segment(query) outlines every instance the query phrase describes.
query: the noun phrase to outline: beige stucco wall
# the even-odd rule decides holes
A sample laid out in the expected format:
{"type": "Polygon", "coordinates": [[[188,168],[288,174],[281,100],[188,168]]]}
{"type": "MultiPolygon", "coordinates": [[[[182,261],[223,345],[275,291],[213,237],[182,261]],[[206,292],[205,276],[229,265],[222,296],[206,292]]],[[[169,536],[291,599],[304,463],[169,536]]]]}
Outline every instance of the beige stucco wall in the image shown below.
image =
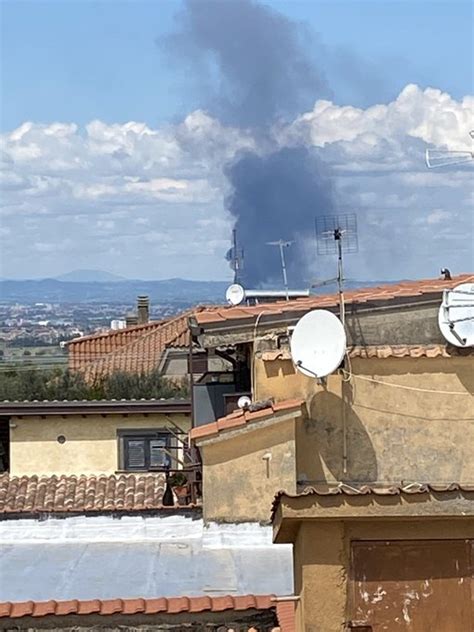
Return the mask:
{"type": "MultiPolygon", "coordinates": [[[[164,428],[170,425],[165,415],[161,414],[129,414],[128,416],[108,414],[104,416],[98,415],[88,415],[84,417],[77,415],[69,415],[65,417],[26,417],[22,418],[12,417],[12,422],[17,426],[10,429],[10,470],[13,475],[89,474],[114,473],[119,468],[117,432],[120,429],[133,429],[164,428]],[[56,438],[63,434],[67,441],[63,444],[59,444],[56,438]]],[[[190,418],[184,415],[170,415],[169,417],[185,432],[189,431],[191,423],[190,418]]]]}
{"type": "Polygon", "coordinates": [[[211,521],[239,522],[244,521],[269,521],[272,501],[276,491],[283,488],[294,492],[296,488],[295,455],[295,419],[290,419],[261,427],[257,422],[251,425],[211,444],[201,445],[201,454],[203,462],[203,489],[204,519],[211,521]],[[264,455],[271,455],[271,460],[264,459],[264,455]]]}
{"type": "Polygon", "coordinates": [[[430,519],[406,521],[359,521],[355,522],[327,521],[303,521],[298,530],[294,548],[295,594],[300,596],[300,601],[297,606],[297,630],[303,632],[343,632],[347,616],[348,580],[350,576],[350,549],[352,540],[390,540],[457,539],[472,538],[474,531],[474,518],[456,521],[430,519]]]}
{"type": "Polygon", "coordinates": [[[297,455],[298,478],[310,481],[393,482],[397,481],[468,482],[474,479],[474,367],[473,356],[444,358],[354,359],[352,363],[353,378],[344,384],[339,374],[330,376],[325,389],[312,379],[295,372],[291,360],[264,361],[257,358],[255,363],[256,397],[262,399],[272,396],[279,400],[302,396],[307,402],[308,418],[298,426],[297,455]],[[366,378],[409,387],[406,389],[375,383],[366,378]],[[439,392],[424,392],[416,388],[439,392]]]}

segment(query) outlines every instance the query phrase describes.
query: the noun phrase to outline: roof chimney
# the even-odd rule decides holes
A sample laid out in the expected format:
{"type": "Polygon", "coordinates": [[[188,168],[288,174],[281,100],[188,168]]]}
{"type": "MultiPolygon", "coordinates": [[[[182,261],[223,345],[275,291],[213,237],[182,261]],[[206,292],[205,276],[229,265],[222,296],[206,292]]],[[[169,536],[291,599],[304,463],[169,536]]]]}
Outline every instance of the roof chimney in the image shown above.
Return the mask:
{"type": "Polygon", "coordinates": [[[138,324],[141,325],[148,323],[149,319],[149,296],[138,296],[137,308],[138,320],[138,324]]]}
{"type": "Polygon", "coordinates": [[[138,324],[138,320],[137,315],[132,312],[128,312],[130,313],[127,313],[125,319],[126,327],[136,326],[138,324]]]}

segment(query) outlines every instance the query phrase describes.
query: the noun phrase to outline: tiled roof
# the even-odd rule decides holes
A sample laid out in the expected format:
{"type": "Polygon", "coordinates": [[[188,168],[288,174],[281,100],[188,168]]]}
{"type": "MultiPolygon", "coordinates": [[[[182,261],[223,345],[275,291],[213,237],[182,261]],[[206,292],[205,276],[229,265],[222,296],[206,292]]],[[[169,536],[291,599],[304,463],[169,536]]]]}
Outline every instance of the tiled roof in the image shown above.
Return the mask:
{"type": "Polygon", "coordinates": [[[148,473],[144,474],[130,474],[86,476],[65,475],[55,476],[11,476],[7,474],[0,475],[0,514],[33,513],[72,513],[130,511],[131,512],[164,508],[162,502],[165,489],[165,475],[161,473],[148,473]]]}
{"type": "Polygon", "coordinates": [[[165,351],[170,348],[188,348],[190,340],[190,335],[188,325],[188,319],[191,314],[197,313],[204,308],[198,307],[191,311],[184,312],[169,320],[156,322],[101,334],[83,337],[72,341],[68,344],[69,366],[71,370],[83,372],[87,380],[93,380],[96,376],[106,375],[114,371],[121,371],[137,373],[148,372],[158,367],[165,351]]]}
{"type": "Polygon", "coordinates": [[[234,429],[255,421],[259,421],[270,418],[275,414],[300,409],[305,400],[297,399],[293,399],[270,404],[266,407],[258,410],[252,411],[241,409],[237,410],[232,413],[213,422],[193,428],[190,433],[190,437],[195,440],[209,437],[231,429],[234,429]]]}
{"type": "MultiPolygon", "coordinates": [[[[295,628],[294,615],[294,600],[277,601],[272,595],[250,595],[238,596],[216,596],[159,598],[155,599],[137,599],[81,600],[36,602],[32,601],[22,602],[0,602],[0,618],[19,619],[26,617],[38,618],[51,616],[56,617],[76,615],[82,616],[93,615],[107,616],[118,615],[167,615],[211,613],[215,615],[223,612],[226,619],[233,613],[244,615],[249,611],[250,617],[263,611],[273,611],[274,615],[271,620],[276,626],[271,623],[267,626],[257,628],[285,632],[294,632],[295,628]]],[[[248,627],[249,632],[254,628],[248,627]]]]}
{"type": "Polygon", "coordinates": [[[281,490],[275,495],[272,507],[272,520],[283,496],[284,497],[291,498],[298,498],[308,496],[331,496],[335,495],[358,496],[364,495],[385,496],[438,493],[459,492],[463,492],[474,493],[474,484],[464,484],[452,482],[443,484],[427,483],[408,483],[404,485],[390,485],[386,486],[373,484],[353,485],[342,483],[332,486],[308,486],[298,493],[294,494],[281,490]]]}
{"type": "MultiPolygon", "coordinates": [[[[381,359],[394,357],[399,358],[407,357],[416,358],[424,357],[429,358],[461,356],[468,356],[474,354],[474,348],[459,348],[448,345],[434,344],[428,345],[379,345],[357,346],[349,347],[347,351],[350,358],[376,358],[381,359]]],[[[291,354],[289,349],[285,348],[261,352],[263,361],[286,360],[291,360],[291,354]]]]}
{"type": "MultiPolygon", "coordinates": [[[[292,313],[303,313],[316,308],[332,308],[337,306],[339,301],[338,294],[316,295],[289,301],[281,301],[250,306],[240,306],[201,311],[195,315],[196,322],[200,326],[224,324],[230,321],[242,322],[248,320],[252,321],[259,317],[292,313]]],[[[474,274],[462,274],[454,277],[450,280],[436,279],[409,281],[362,289],[350,290],[344,293],[346,304],[360,304],[384,301],[389,301],[393,299],[409,299],[419,297],[424,295],[441,293],[445,289],[450,289],[464,282],[474,282],[474,274]]]]}
{"type": "Polygon", "coordinates": [[[348,349],[349,356],[352,358],[387,358],[391,357],[400,358],[404,357],[419,358],[424,357],[429,358],[463,356],[474,354],[474,348],[459,348],[448,345],[434,344],[429,345],[385,345],[363,346],[355,346],[348,349]]]}

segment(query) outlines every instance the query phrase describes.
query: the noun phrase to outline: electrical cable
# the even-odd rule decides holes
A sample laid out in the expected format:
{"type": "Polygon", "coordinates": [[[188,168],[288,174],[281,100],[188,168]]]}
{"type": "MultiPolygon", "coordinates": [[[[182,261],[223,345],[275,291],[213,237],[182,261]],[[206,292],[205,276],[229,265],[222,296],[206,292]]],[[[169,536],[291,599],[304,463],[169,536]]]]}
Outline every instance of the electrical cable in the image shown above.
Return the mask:
{"type": "Polygon", "coordinates": [[[350,376],[350,379],[358,379],[375,383],[383,385],[389,387],[396,388],[413,391],[420,392],[435,394],[452,395],[461,395],[465,396],[468,395],[472,396],[472,394],[466,391],[453,391],[443,390],[427,389],[418,387],[414,387],[405,385],[392,383],[365,376],[350,374],[342,368],[342,373],[350,376]]]}

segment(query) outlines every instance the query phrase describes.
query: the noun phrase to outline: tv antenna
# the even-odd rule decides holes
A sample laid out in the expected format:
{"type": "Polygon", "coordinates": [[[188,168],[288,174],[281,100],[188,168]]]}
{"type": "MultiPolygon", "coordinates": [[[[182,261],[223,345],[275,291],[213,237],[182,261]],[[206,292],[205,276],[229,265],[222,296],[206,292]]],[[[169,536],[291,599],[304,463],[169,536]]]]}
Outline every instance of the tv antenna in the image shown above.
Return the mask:
{"type": "Polygon", "coordinates": [[[291,241],[286,241],[281,239],[277,241],[266,242],[266,245],[279,247],[284,285],[286,296],[286,300],[289,301],[289,290],[288,285],[286,265],[285,260],[284,249],[289,247],[295,242],[291,241]]]}
{"type": "Polygon", "coordinates": [[[440,330],[447,342],[458,347],[470,347],[474,346],[474,283],[463,283],[450,290],[444,290],[443,295],[443,299],[439,309],[438,320],[440,330]]]}
{"type": "MultiPolygon", "coordinates": [[[[426,166],[430,169],[445,167],[470,162],[474,160],[474,152],[465,150],[449,150],[427,149],[425,153],[425,158],[426,166]]],[[[474,130],[471,130],[468,135],[474,140],[474,130]]]]}
{"type": "Polygon", "coordinates": [[[231,269],[234,271],[234,278],[233,283],[238,285],[241,281],[243,265],[244,253],[243,249],[238,246],[237,235],[237,230],[234,228],[232,231],[232,246],[227,254],[227,260],[229,261],[231,269]]]}
{"type": "Polygon", "coordinates": [[[355,213],[340,215],[327,215],[316,217],[316,233],[317,255],[337,255],[337,276],[334,278],[319,284],[315,284],[311,287],[317,287],[321,285],[326,285],[331,282],[337,282],[338,287],[340,310],[340,319],[343,325],[345,324],[344,287],[345,276],[344,278],[343,254],[358,253],[357,217],[355,213]]]}

